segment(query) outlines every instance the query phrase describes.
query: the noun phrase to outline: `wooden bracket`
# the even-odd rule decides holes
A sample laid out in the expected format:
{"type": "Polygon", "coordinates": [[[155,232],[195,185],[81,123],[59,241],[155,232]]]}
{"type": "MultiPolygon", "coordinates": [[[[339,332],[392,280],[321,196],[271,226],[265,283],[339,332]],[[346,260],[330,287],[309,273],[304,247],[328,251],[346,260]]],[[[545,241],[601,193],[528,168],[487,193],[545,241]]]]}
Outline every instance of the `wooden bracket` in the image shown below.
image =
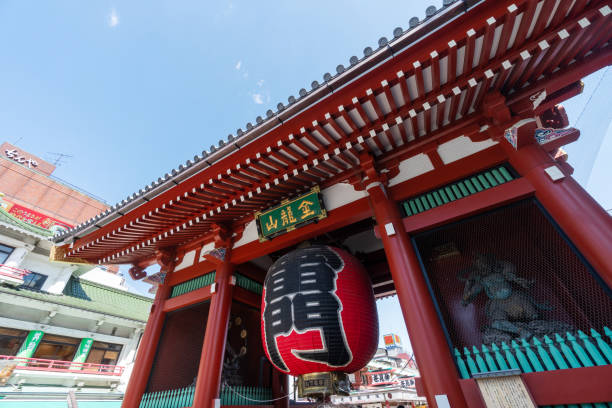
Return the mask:
{"type": "Polygon", "coordinates": [[[164,248],[156,250],[155,255],[156,262],[160,265],[162,272],[167,272],[173,269],[175,265],[181,261],[185,253],[180,254],[180,260],[176,260],[178,253],[177,255],[176,249],[172,248],[164,248]]]}
{"type": "Polygon", "coordinates": [[[494,91],[486,94],[482,103],[484,116],[492,121],[494,125],[500,125],[509,122],[511,118],[511,112],[508,106],[507,106],[505,97],[498,91],[494,91]]]}
{"type": "Polygon", "coordinates": [[[211,229],[215,246],[215,248],[226,247],[230,247],[232,238],[232,230],[223,224],[216,224],[216,223],[212,225],[211,229]]]}
{"type": "Polygon", "coordinates": [[[358,191],[364,191],[368,185],[375,182],[378,182],[386,186],[391,178],[395,177],[399,172],[399,160],[394,161],[390,166],[388,162],[386,168],[381,171],[377,170],[375,161],[372,155],[364,151],[359,155],[360,167],[361,171],[349,177],[347,181],[358,191]]]}
{"type": "Polygon", "coordinates": [[[218,247],[220,248],[215,248],[210,251],[201,254],[201,257],[205,258],[207,261],[211,262],[216,265],[221,264],[225,262],[229,252],[228,248],[224,247],[218,247]]]}
{"type": "Polygon", "coordinates": [[[145,268],[139,265],[135,264],[128,270],[130,277],[134,280],[139,280],[145,278],[147,275],[145,271],[145,268]]]}
{"type": "Polygon", "coordinates": [[[508,143],[509,143],[517,150],[524,146],[536,143],[534,136],[535,131],[537,127],[537,123],[535,119],[531,118],[532,119],[523,119],[516,122],[504,131],[504,137],[508,143]]]}
{"type": "Polygon", "coordinates": [[[539,113],[540,127],[558,129],[564,128],[569,126],[569,119],[567,113],[562,105],[556,105],[539,113]]]}
{"type": "Polygon", "coordinates": [[[438,152],[438,143],[434,141],[428,144],[423,147],[423,151],[429,158],[434,168],[435,169],[439,169],[443,167],[444,163],[441,158],[438,152]]]}

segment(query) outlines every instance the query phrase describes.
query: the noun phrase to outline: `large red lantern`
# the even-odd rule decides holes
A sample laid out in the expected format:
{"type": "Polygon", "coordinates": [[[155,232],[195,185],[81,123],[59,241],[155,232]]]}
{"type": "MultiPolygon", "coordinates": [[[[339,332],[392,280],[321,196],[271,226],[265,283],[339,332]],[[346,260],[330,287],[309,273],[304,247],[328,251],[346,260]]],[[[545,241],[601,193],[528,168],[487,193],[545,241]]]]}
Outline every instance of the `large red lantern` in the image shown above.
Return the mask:
{"type": "Polygon", "coordinates": [[[348,380],[344,374],[358,371],[368,363],[376,351],[378,340],[378,321],[375,301],[370,280],[364,268],[355,257],[343,250],[327,246],[313,246],[295,250],[278,259],[270,268],[265,279],[262,300],[262,336],[266,355],[274,366],[283,372],[300,377],[298,382],[300,394],[310,396],[348,391],[348,380]]]}

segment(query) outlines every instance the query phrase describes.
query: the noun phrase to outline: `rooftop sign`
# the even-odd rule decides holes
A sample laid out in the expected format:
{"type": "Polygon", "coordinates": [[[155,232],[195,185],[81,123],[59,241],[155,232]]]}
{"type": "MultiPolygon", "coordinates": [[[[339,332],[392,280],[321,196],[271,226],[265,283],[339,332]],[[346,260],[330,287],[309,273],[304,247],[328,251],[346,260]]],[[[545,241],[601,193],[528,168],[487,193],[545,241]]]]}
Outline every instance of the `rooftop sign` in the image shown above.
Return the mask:
{"type": "Polygon", "coordinates": [[[310,192],[292,200],[285,200],[278,206],[263,212],[259,212],[255,214],[259,237],[260,241],[264,241],[302,226],[309,223],[325,218],[327,214],[320,196],[320,191],[319,186],[312,188],[310,192]]]}
{"type": "Polygon", "coordinates": [[[60,220],[31,209],[9,201],[0,195],[0,207],[4,209],[7,213],[16,218],[27,223],[55,232],[59,230],[67,230],[73,227],[73,226],[60,220]]]}
{"type": "Polygon", "coordinates": [[[44,174],[49,175],[55,170],[55,166],[50,163],[15,146],[7,142],[5,142],[0,145],[0,155],[5,158],[20,164],[30,169],[34,169],[44,174]]]}

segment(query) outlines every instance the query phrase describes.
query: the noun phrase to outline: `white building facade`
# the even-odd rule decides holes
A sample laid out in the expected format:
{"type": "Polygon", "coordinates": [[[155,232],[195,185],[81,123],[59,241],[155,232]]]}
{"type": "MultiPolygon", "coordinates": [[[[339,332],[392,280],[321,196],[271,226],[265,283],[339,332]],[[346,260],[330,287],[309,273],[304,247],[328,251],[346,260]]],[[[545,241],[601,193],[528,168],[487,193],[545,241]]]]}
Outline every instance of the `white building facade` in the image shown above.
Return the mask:
{"type": "Polygon", "coordinates": [[[21,221],[0,207],[0,405],[9,403],[11,407],[27,406],[27,402],[46,401],[45,406],[51,407],[53,401],[65,403],[68,392],[73,389],[80,407],[87,407],[88,401],[97,401],[95,407],[118,407],[128,382],[139,341],[148,317],[152,299],[128,292],[122,277],[101,267],[97,267],[48,261],[52,244],[48,239],[53,234],[49,230],[21,221]]]}
{"type": "Polygon", "coordinates": [[[331,396],[331,402],[335,405],[350,407],[373,408],[411,408],[425,406],[426,402],[425,398],[417,394],[416,379],[419,375],[414,357],[404,352],[398,335],[392,334],[383,335],[385,348],[378,348],[374,356],[364,369],[350,375],[352,390],[349,396],[331,396]]]}

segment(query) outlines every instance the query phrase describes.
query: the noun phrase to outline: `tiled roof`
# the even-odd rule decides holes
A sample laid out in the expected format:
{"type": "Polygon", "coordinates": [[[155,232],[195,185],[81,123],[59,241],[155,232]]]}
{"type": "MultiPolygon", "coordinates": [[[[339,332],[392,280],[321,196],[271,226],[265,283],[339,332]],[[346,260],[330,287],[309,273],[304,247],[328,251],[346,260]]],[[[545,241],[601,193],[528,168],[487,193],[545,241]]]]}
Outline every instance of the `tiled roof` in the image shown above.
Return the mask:
{"type": "Polygon", "coordinates": [[[53,232],[47,229],[28,223],[17,218],[10,214],[3,208],[0,207],[0,224],[6,227],[26,234],[35,236],[36,238],[43,239],[48,239],[53,236],[53,232]]]}
{"type": "Polygon", "coordinates": [[[148,298],[74,277],[71,277],[64,290],[63,294],[59,295],[20,288],[13,288],[0,286],[0,293],[6,293],[42,301],[86,310],[129,319],[144,322],[148,319],[152,300],[148,298]]]}
{"type": "Polygon", "coordinates": [[[424,18],[413,17],[409,19],[407,30],[397,26],[392,32],[393,38],[382,37],[378,40],[376,48],[366,47],[361,58],[356,56],[350,57],[348,66],[341,64],[337,66],[334,74],[325,73],[321,81],[313,80],[309,90],[301,87],[297,97],[289,95],[287,104],[278,103],[276,111],[268,110],[264,117],[258,115],[254,124],[250,122],[245,125],[245,129],[238,128],[235,135],[230,133],[227,138],[219,140],[218,145],[211,145],[209,150],[205,150],[158,179],[109,208],[104,212],[66,231],[61,231],[52,238],[57,243],[65,241],[83,231],[110,223],[121,214],[125,214],[169,188],[236,151],[240,147],[238,143],[243,146],[271,130],[302,110],[316,103],[334,91],[357,78],[374,66],[386,60],[412,44],[431,34],[462,13],[483,0],[442,0],[443,6],[439,9],[432,5],[426,8],[424,18]]]}

